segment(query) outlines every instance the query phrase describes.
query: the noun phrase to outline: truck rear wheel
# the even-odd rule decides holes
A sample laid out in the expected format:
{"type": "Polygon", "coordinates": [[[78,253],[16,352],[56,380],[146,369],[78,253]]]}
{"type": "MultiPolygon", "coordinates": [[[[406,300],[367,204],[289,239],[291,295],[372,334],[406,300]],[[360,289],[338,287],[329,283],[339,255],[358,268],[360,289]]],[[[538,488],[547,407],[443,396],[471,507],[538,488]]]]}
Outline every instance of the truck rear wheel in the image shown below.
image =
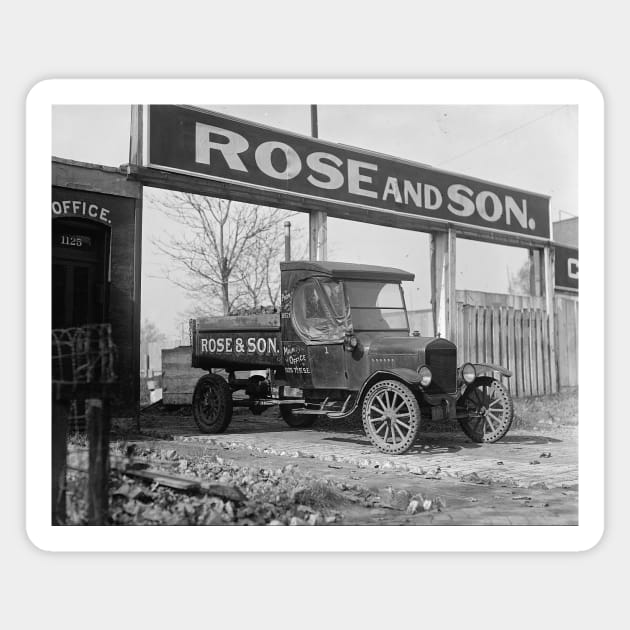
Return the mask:
{"type": "Polygon", "coordinates": [[[231,390],[227,382],[220,376],[216,374],[209,374],[201,377],[197,383],[193,395],[193,415],[198,428],[204,433],[221,433],[226,430],[232,419],[232,397],[231,390]]]}
{"type": "Polygon", "coordinates": [[[362,420],[365,433],[375,447],[384,453],[391,454],[402,454],[409,450],[413,444],[419,431],[421,414],[418,401],[409,387],[403,383],[396,380],[383,380],[374,384],[367,392],[363,400],[362,409],[362,420]]]}
{"type": "Polygon", "coordinates": [[[473,441],[477,443],[493,443],[505,436],[511,426],[514,414],[513,402],[509,393],[500,381],[489,377],[481,377],[468,386],[458,402],[458,415],[463,413],[467,415],[458,419],[460,426],[465,434],[473,441]]]}
{"type": "Polygon", "coordinates": [[[309,414],[299,415],[294,414],[295,409],[303,408],[305,406],[300,404],[295,405],[289,404],[282,404],[279,405],[282,418],[291,428],[307,428],[312,426],[317,416],[309,414]]]}

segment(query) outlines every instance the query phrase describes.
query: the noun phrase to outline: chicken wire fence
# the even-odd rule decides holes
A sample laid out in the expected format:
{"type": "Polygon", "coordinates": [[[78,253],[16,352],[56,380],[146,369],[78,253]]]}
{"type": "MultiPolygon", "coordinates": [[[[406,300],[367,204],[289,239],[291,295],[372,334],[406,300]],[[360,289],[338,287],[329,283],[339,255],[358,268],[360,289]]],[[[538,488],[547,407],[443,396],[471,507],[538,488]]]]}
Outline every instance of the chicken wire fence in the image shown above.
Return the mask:
{"type": "Polygon", "coordinates": [[[69,429],[76,431],[85,429],[85,408],[84,399],[88,396],[102,397],[106,391],[107,386],[115,382],[116,378],[115,370],[116,348],[113,342],[110,324],[92,324],[79,327],[52,330],[52,377],[53,397],[57,400],[65,400],[70,402],[69,429]]]}

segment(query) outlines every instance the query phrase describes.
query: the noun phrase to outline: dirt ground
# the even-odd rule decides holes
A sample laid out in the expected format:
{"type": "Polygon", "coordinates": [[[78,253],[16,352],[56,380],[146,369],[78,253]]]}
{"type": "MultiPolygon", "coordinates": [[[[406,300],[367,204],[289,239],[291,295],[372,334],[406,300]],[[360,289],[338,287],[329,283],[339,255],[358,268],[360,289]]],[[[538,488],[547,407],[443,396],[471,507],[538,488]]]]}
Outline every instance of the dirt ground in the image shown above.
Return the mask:
{"type": "Polygon", "coordinates": [[[415,446],[404,456],[387,456],[373,448],[355,421],[345,422],[317,421],[311,429],[290,429],[279,417],[275,408],[257,416],[243,410],[237,411],[226,432],[220,435],[200,434],[187,407],[169,409],[158,405],[147,409],[141,414],[139,435],[132,436],[136,448],[162,452],[167,448],[171,461],[220,460],[246,471],[282,470],[288,466],[292,478],[323,479],[349,500],[340,499],[334,525],[573,525],[578,523],[578,486],[577,393],[517,401],[514,427],[501,442],[491,445],[474,444],[454,425],[425,423],[415,446]]]}

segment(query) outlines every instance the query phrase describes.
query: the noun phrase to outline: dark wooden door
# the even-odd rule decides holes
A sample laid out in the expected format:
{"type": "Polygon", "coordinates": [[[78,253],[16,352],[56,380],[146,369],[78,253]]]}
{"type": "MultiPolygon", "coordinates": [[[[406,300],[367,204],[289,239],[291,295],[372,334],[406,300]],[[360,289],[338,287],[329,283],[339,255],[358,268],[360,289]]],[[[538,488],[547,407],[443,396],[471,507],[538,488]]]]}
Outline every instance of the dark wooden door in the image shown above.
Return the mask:
{"type": "Polygon", "coordinates": [[[57,220],[53,222],[52,277],[52,328],[74,327],[92,323],[99,323],[105,321],[106,305],[106,274],[105,246],[107,239],[106,228],[96,225],[88,225],[84,222],[57,220]]]}
{"type": "Polygon", "coordinates": [[[54,264],[52,282],[53,291],[52,328],[58,328],[75,327],[90,323],[95,323],[102,320],[102,315],[99,310],[96,298],[97,287],[95,281],[98,266],[94,263],[80,263],[73,261],[61,261],[54,264]]]}

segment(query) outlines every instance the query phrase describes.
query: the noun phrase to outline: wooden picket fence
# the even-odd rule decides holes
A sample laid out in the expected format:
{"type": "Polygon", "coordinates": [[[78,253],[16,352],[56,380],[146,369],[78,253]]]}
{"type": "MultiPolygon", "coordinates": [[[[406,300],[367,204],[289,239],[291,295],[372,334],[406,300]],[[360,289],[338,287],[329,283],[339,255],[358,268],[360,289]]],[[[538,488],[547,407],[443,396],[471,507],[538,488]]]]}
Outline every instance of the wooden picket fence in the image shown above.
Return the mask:
{"type": "Polygon", "coordinates": [[[578,386],[578,349],[579,305],[577,295],[556,295],[554,299],[554,344],[550,338],[550,320],[541,297],[517,296],[466,291],[458,291],[457,316],[457,329],[458,359],[460,364],[466,361],[501,365],[512,371],[513,376],[505,381],[514,396],[539,396],[578,386]]]}
{"type": "Polygon", "coordinates": [[[489,306],[458,303],[458,340],[459,364],[466,361],[501,365],[512,371],[513,377],[505,380],[513,396],[538,396],[558,391],[554,360],[549,341],[549,318],[546,312],[539,308],[519,308],[495,305],[489,306]]]}

